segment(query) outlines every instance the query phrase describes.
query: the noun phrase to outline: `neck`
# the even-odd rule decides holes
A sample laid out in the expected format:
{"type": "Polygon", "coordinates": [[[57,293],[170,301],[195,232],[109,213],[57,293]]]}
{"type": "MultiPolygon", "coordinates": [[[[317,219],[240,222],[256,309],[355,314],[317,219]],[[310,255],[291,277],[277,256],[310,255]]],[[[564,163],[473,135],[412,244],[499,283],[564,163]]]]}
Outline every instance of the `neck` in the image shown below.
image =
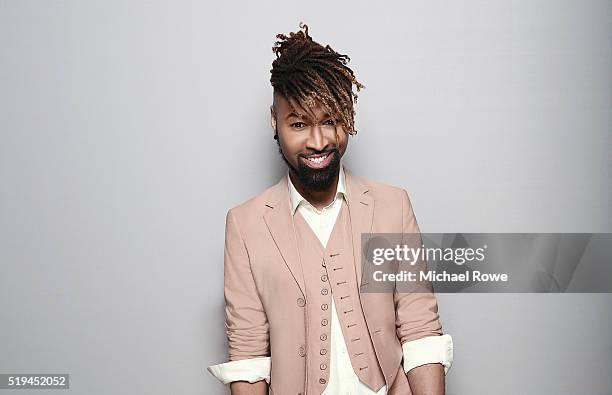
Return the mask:
{"type": "Polygon", "coordinates": [[[336,194],[339,177],[339,173],[336,175],[334,180],[327,189],[316,191],[305,188],[294,173],[293,169],[289,169],[289,176],[297,191],[312,205],[319,210],[329,205],[334,199],[336,194]]]}

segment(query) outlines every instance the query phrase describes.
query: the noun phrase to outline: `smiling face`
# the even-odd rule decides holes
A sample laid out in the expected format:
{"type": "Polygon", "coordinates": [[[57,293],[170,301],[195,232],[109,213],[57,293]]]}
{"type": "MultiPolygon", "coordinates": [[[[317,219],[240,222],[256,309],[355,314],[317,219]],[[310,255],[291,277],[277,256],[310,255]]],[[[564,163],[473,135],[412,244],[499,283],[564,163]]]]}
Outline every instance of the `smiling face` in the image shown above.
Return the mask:
{"type": "Polygon", "coordinates": [[[315,116],[314,120],[294,99],[290,99],[298,114],[293,111],[288,100],[281,95],[275,94],[274,103],[271,109],[271,124],[278,136],[279,150],[290,171],[299,181],[304,188],[314,191],[321,191],[330,187],[338,177],[341,157],[345,154],[348,143],[348,136],[342,124],[329,115],[320,104],[313,111],[315,116]]]}

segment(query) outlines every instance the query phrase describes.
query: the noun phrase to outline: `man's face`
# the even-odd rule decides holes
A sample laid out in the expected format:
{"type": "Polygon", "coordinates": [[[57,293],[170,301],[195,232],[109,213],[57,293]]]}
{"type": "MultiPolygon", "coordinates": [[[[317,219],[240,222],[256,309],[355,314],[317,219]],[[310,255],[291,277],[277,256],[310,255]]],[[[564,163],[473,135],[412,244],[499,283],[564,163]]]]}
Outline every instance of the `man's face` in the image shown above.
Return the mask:
{"type": "Polygon", "coordinates": [[[335,121],[333,117],[329,116],[320,104],[314,110],[316,118],[312,119],[308,114],[294,99],[290,99],[294,106],[298,110],[298,114],[293,112],[287,99],[280,95],[275,95],[275,104],[271,108],[271,120],[272,128],[277,132],[280,153],[290,169],[306,189],[317,191],[321,191],[331,186],[338,175],[340,159],[345,153],[348,143],[348,136],[342,124],[335,121]]]}

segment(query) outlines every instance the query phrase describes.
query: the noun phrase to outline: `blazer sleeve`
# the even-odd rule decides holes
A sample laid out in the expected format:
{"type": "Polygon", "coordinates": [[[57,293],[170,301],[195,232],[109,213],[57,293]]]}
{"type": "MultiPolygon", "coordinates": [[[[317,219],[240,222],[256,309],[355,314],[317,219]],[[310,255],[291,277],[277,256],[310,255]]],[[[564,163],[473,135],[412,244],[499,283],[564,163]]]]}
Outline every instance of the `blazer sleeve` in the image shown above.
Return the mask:
{"type": "MultiPolygon", "coordinates": [[[[396,312],[396,327],[397,335],[402,345],[407,342],[430,336],[442,336],[442,328],[439,321],[437,301],[434,295],[430,282],[418,282],[419,289],[413,292],[405,292],[405,289],[395,290],[394,297],[396,312]]],[[[402,189],[402,233],[411,235],[402,235],[402,241],[411,246],[421,246],[421,240],[420,231],[407,192],[402,189]],[[407,237],[410,241],[406,242],[407,237]]],[[[417,273],[426,268],[426,263],[420,260],[409,270],[417,273]]]]}
{"type": "MultiPolygon", "coordinates": [[[[419,289],[414,292],[395,292],[397,334],[402,344],[404,372],[407,372],[418,366],[431,363],[439,363],[443,365],[445,375],[453,363],[453,344],[451,335],[442,333],[442,328],[439,321],[437,302],[431,285],[428,281],[416,282],[419,289]]],[[[420,232],[407,192],[402,189],[402,241],[413,247],[419,247],[423,244],[420,232]]],[[[420,260],[410,270],[417,273],[426,269],[426,262],[420,260]]]]}
{"type": "Polygon", "coordinates": [[[270,356],[269,351],[269,325],[252,273],[248,251],[232,209],[227,212],[224,257],[224,285],[225,307],[225,328],[228,341],[229,359],[231,361],[270,356]]]}

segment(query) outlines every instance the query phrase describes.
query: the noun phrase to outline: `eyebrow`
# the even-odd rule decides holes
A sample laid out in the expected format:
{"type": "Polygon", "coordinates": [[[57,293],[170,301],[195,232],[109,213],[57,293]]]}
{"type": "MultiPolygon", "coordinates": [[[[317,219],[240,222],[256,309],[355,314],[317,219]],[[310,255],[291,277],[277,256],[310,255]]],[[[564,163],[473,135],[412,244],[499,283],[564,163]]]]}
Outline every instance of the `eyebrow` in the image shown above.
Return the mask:
{"type": "Polygon", "coordinates": [[[296,112],[290,111],[285,118],[287,119],[292,117],[301,118],[299,119],[305,118],[305,116],[298,114],[294,113],[296,112]]]}
{"type": "MultiPolygon", "coordinates": [[[[311,118],[307,115],[296,114],[296,113],[292,111],[290,112],[289,112],[285,118],[286,119],[290,119],[288,118],[295,117],[301,119],[309,119],[311,118]]],[[[324,113],[322,119],[331,118],[330,114],[324,113]]]]}

